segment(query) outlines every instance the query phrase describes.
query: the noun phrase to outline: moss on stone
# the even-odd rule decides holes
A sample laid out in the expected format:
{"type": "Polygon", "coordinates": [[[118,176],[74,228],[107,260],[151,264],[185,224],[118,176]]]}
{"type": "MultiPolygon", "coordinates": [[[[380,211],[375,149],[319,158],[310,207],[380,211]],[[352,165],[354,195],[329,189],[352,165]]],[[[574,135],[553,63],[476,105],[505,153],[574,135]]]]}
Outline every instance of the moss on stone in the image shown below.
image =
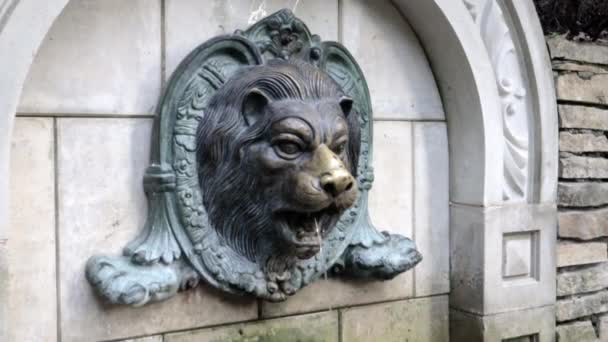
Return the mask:
{"type": "Polygon", "coordinates": [[[334,341],[333,334],[326,331],[321,331],[317,332],[304,330],[305,328],[275,328],[263,331],[258,330],[248,333],[241,330],[238,337],[233,335],[215,338],[212,342],[309,342],[334,341]]]}
{"type": "Polygon", "coordinates": [[[227,326],[167,335],[164,340],[167,342],[196,342],[200,341],[221,342],[338,342],[338,322],[337,311],[305,315],[238,324],[227,326]]]}

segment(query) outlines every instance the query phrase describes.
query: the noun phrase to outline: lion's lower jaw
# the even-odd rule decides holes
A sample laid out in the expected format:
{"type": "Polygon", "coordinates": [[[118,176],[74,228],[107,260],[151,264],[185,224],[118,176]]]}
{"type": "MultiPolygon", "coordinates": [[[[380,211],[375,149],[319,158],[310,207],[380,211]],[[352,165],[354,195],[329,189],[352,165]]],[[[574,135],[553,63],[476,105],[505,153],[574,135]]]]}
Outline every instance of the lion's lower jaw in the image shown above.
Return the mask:
{"type": "Polygon", "coordinates": [[[281,250],[281,254],[287,254],[294,255],[299,259],[303,260],[311,258],[320,252],[324,237],[332,230],[342,214],[344,210],[339,208],[334,205],[331,205],[315,212],[282,211],[274,214],[274,228],[280,237],[277,242],[276,249],[281,250]]]}
{"type": "Polygon", "coordinates": [[[300,259],[307,259],[312,257],[321,250],[322,238],[320,229],[316,231],[297,230],[293,228],[285,222],[280,223],[278,228],[280,236],[282,236],[282,241],[286,245],[277,246],[280,255],[294,256],[300,259]]]}
{"type": "Polygon", "coordinates": [[[274,302],[278,302],[283,301],[297,292],[301,285],[298,285],[296,279],[292,279],[292,273],[297,267],[298,263],[314,257],[321,251],[322,237],[315,233],[314,242],[309,244],[295,243],[291,243],[276,248],[273,253],[269,254],[264,265],[264,273],[267,283],[267,297],[264,299],[274,302]]]}

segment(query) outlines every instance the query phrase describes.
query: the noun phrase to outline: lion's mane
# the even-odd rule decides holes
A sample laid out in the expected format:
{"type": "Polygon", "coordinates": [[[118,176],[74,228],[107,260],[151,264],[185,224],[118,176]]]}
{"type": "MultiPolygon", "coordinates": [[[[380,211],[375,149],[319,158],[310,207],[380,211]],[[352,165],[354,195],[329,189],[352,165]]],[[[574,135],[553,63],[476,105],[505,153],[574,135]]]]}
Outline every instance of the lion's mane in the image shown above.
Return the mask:
{"type": "MultiPolygon", "coordinates": [[[[251,174],[243,164],[240,151],[246,151],[246,147],[261,139],[271,118],[266,118],[251,126],[247,126],[241,110],[244,99],[251,89],[257,88],[273,100],[291,99],[310,100],[329,98],[338,98],[344,94],[339,85],[324,72],[306,62],[288,61],[271,61],[266,65],[245,67],[235,73],[212,97],[199,124],[197,132],[197,158],[199,178],[204,204],[213,227],[228,245],[252,261],[262,262],[275,247],[272,242],[277,238],[272,236],[272,218],[268,202],[264,197],[264,192],[256,174],[251,174]]],[[[356,172],[360,140],[360,130],[358,116],[354,111],[347,117],[350,141],[348,151],[352,174],[356,177],[356,172]]]]}

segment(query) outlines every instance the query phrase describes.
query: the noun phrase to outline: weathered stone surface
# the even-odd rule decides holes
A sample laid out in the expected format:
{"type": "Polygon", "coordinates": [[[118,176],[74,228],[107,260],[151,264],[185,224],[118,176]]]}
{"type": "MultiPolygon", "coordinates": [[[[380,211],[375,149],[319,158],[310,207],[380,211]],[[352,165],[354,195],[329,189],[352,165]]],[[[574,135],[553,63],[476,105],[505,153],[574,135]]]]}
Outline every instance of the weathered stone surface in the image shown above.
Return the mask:
{"type": "Polygon", "coordinates": [[[560,132],[559,139],[559,149],[563,152],[604,152],[608,151],[608,139],[604,133],[582,133],[564,132],[560,132]]]}
{"type": "Polygon", "coordinates": [[[338,335],[338,311],[327,312],[322,313],[248,323],[227,326],[165,335],[164,342],[197,342],[201,341],[226,342],[251,342],[255,341],[266,342],[283,342],[290,341],[313,342],[336,342],[339,340],[338,335]]]}
{"type": "Polygon", "coordinates": [[[598,210],[576,211],[567,211],[558,213],[559,223],[559,236],[563,238],[574,238],[584,240],[588,240],[608,236],[608,209],[596,209],[598,210]]]}
{"type": "Polygon", "coordinates": [[[524,336],[506,339],[502,340],[502,342],[535,342],[535,340],[537,337],[537,335],[526,335],[528,336],[524,336]]]}
{"type": "Polygon", "coordinates": [[[601,73],[608,72],[608,65],[607,67],[595,65],[577,63],[559,60],[554,60],[552,63],[553,71],[571,71],[580,72],[580,71],[584,72],[601,73]]]}
{"type": "Polygon", "coordinates": [[[325,280],[319,280],[304,288],[284,302],[277,303],[267,302],[261,302],[262,316],[266,318],[340,308],[355,305],[374,303],[384,301],[409,298],[413,296],[413,272],[407,272],[387,281],[329,278],[325,280]]]}
{"type": "Polygon", "coordinates": [[[578,296],[570,298],[558,300],[556,304],[556,318],[558,322],[565,321],[600,313],[607,312],[608,310],[608,291],[603,291],[588,295],[578,296]]]}
{"type": "Polygon", "coordinates": [[[369,195],[369,210],[372,221],[376,227],[411,237],[413,232],[412,226],[413,214],[413,155],[412,126],[410,122],[375,121],[373,128],[374,139],[373,144],[374,152],[373,156],[374,178],[374,183],[369,195]]]}
{"type": "Polygon", "coordinates": [[[10,184],[11,196],[9,240],[11,252],[8,259],[10,267],[8,275],[9,293],[8,302],[0,303],[7,306],[8,313],[9,341],[56,341],[57,331],[55,241],[54,141],[53,132],[53,120],[49,118],[16,118],[12,139],[10,184]]]}
{"type": "Polygon", "coordinates": [[[121,341],[122,342],[163,342],[163,336],[161,335],[157,335],[155,336],[151,336],[133,339],[129,339],[121,341]]]}
{"type": "Polygon", "coordinates": [[[581,128],[585,129],[608,130],[608,109],[604,109],[593,107],[570,105],[560,105],[559,108],[560,124],[562,128],[581,128]]]}
{"type": "Polygon", "coordinates": [[[565,73],[558,76],[556,82],[556,93],[558,100],[563,100],[574,101],[597,104],[608,104],[608,73],[599,74],[587,72],[579,72],[577,73],[565,73]]]}
{"type": "Polygon", "coordinates": [[[599,333],[599,337],[602,342],[607,341],[608,341],[608,315],[603,315],[599,317],[598,318],[596,322],[597,328],[597,329],[599,333]]]}
{"type": "Polygon", "coordinates": [[[260,10],[265,13],[256,20],[286,7],[294,10],[295,15],[305,22],[313,34],[319,34],[323,40],[338,41],[338,0],[314,0],[298,1],[296,6],[296,1],[274,0],[257,1],[247,0],[211,0],[207,1],[193,0],[170,0],[165,2],[166,40],[166,75],[167,79],[186,55],[199,45],[211,38],[218,35],[231,34],[237,29],[245,30],[254,18],[253,12],[260,10]]]}
{"type": "Polygon", "coordinates": [[[556,333],[557,341],[562,342],[594,342],[598,341],[595,331],[591,322],[592,321],[585,321],[577,322],[566,324],[556,326],[556,333]]]}
{"type": "Polygon", "coordinates": [[[608,183],[582,182],[570,183],[560,182],[558,185],[558,205],[565,207],[586,207],[599,206],[608,203],[608,183]]]}
{"type": "Polygon", "coordinates": [[[555,310],[553,305],[536,308],[512,311],[490,315],[480,316],[457,310],[452,309],[450,312],[450,341],[463,342],[497,341],[506,342],[547,342],[554,341],[555,337],[555,310]]]}
{"type": "Polygon", "coordinates": [[[343,310],[341,317],[341,340],[351,342],[363,342],[374,341],[391,342],[414,341],[448,341],[448,296],[436,296],[361,307],[343,310]]]}
{"type": "Polygon", "coordinates": [[[136,0],[129,1],[117,0],[85,0],[70,2],[59,17],[47,35],[30,70],[24,89],[19,108],[21,112],[49,113],[102,114],[153,114],[160,93],[161,81],[161,15],[160,1],[136,0]]]}
{"type": "Polygon", "coordinates": [[[608,261],[607,247],[604,242],[590,242],[580,243],[566,242],[560,241],[557,246],[557,266],[562,267],[576,265],[581,265],[608,261]]]}
{"type": "MultiPolygon", "coordinates": [[[[451,232],[458,232],[458,234],[451,233],[450,240],[451,283],[450,306],[459,309],[464,309],[469,312],[482,313],[484,300],[483,285],[484,276],[486,271],[484,267],[484,254],[486,238],[478,233],[486,224],[486,209],[482,207],[451,204],[450,211],[451,232]]],[[[502,256],[497,252],[494,257],[499,266],[502,256]]]]}
{"type": "Polygon", "coordinates": [[[608,287],[608,263],[603,263],[601,264],[585,267],[570,271],[557,273],[557,296],[564,296],[591,292],[598,291],[608,287]]]}
{"type": "Polygon", "coordinates": [[[570,179],[582,178],[585,179],[599,179],[608,178],[608,159],[597,157],[593,157],[570,155],[560,156],[560,172],[559,176],[563,178],[570,179]]]}
{"type": "Polygon", "coordinates": [[[440,294],[449,292],[449,278],[450,274],[449,257],[449,163],[447,129],[446,123],[414,123],[414,173],[415,177],[414,194],[414,219],[415,241],[418,249],[423,256],[423,260],[413,269],[416,296],[426,296],[440,294]]]}
{"type": "Polygon", "coordinates": [[[89,256],[96,254],[120,255],[122,246],[133,238],[143,226],[147,212],[146,203],[142,185],[143,175],[149,161],[150,133],[153,120],[143,119],[100,119],[76,118],[72,119],[58,119],[57,127],[58,141],[58,164],[59,262],[61,273],[61,325],[63,341],[87,341],[117,339],[157,334],[165,331],[182,330],[253,319],[257,317],[257,306],[255,301],[223,295],[203,285],[196,289],[182,293],[167,301],[136,309],[129,307],[114,307],[102,304],[84,277],[84,266],[89,256]]]}
{"type": "Polygon", "coordinates": [[[444,119],[443,106],[434,77],[425,53],[415,33],[391,0],[374,1],[355,0],[342,2],[341,21],[342,42],[349,50],[362,68],[369,87],[375,119],[444,119]]]}
{"type": "Polygon", "coordinates": [[[565,35],[554,36],[548,37],[547,41],[550,51],[552,59],[553,58],[565,59],[597,64],[608,64],[608,46],[597,44],[573,41],[565,38],[565,35]]]}

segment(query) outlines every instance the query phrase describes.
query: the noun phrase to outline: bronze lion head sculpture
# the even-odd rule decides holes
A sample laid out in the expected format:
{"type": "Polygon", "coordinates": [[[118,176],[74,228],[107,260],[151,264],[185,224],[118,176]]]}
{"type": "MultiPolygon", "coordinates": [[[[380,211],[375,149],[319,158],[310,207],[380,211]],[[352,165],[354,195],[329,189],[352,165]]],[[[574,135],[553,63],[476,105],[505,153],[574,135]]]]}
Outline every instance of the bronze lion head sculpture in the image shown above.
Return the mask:
{"type": "Polygon", "coordinates": [[[138,306],[169,298],[179,291],[196,286],[200,280],[229,293],[245,294],[272,301],[284,300],[328,272],[362,278],[389,279],[415,266],[422,258],[413,241],[401,235],[378,231],[371,221],[367,207],[369,191],[374,180],[372,164],[373,116],[369,92],[363,73],[348,50],[339,43],[325,41],[310,32],[303,22],[286,9],[261,20],[246,30],[210,39],[191,52],[175,71],[160,102],[154,127],[151,163],[143,179],[149,206],[148,216],[141,233],[125,247],[122,256],[95,255],[87,261],[86,276],[99,295],[112,303],[138,306]]]}
{"type": "Polygon", "coordinates": [[[197,160],[203,200],[211,224],[228,245],[251,260],[276,271],[286,268],[291,261],[310,258],[320,251],[323,239],[336,223],[343,212],[355,202],[358,194],[356,171],[360,142],[359,121],[353,112],[353,102],[325,72],[305,62],[285,61],[276,60],[265,65],[247,67],[233,75],[212,97],[197,132],[197,160]]]}

